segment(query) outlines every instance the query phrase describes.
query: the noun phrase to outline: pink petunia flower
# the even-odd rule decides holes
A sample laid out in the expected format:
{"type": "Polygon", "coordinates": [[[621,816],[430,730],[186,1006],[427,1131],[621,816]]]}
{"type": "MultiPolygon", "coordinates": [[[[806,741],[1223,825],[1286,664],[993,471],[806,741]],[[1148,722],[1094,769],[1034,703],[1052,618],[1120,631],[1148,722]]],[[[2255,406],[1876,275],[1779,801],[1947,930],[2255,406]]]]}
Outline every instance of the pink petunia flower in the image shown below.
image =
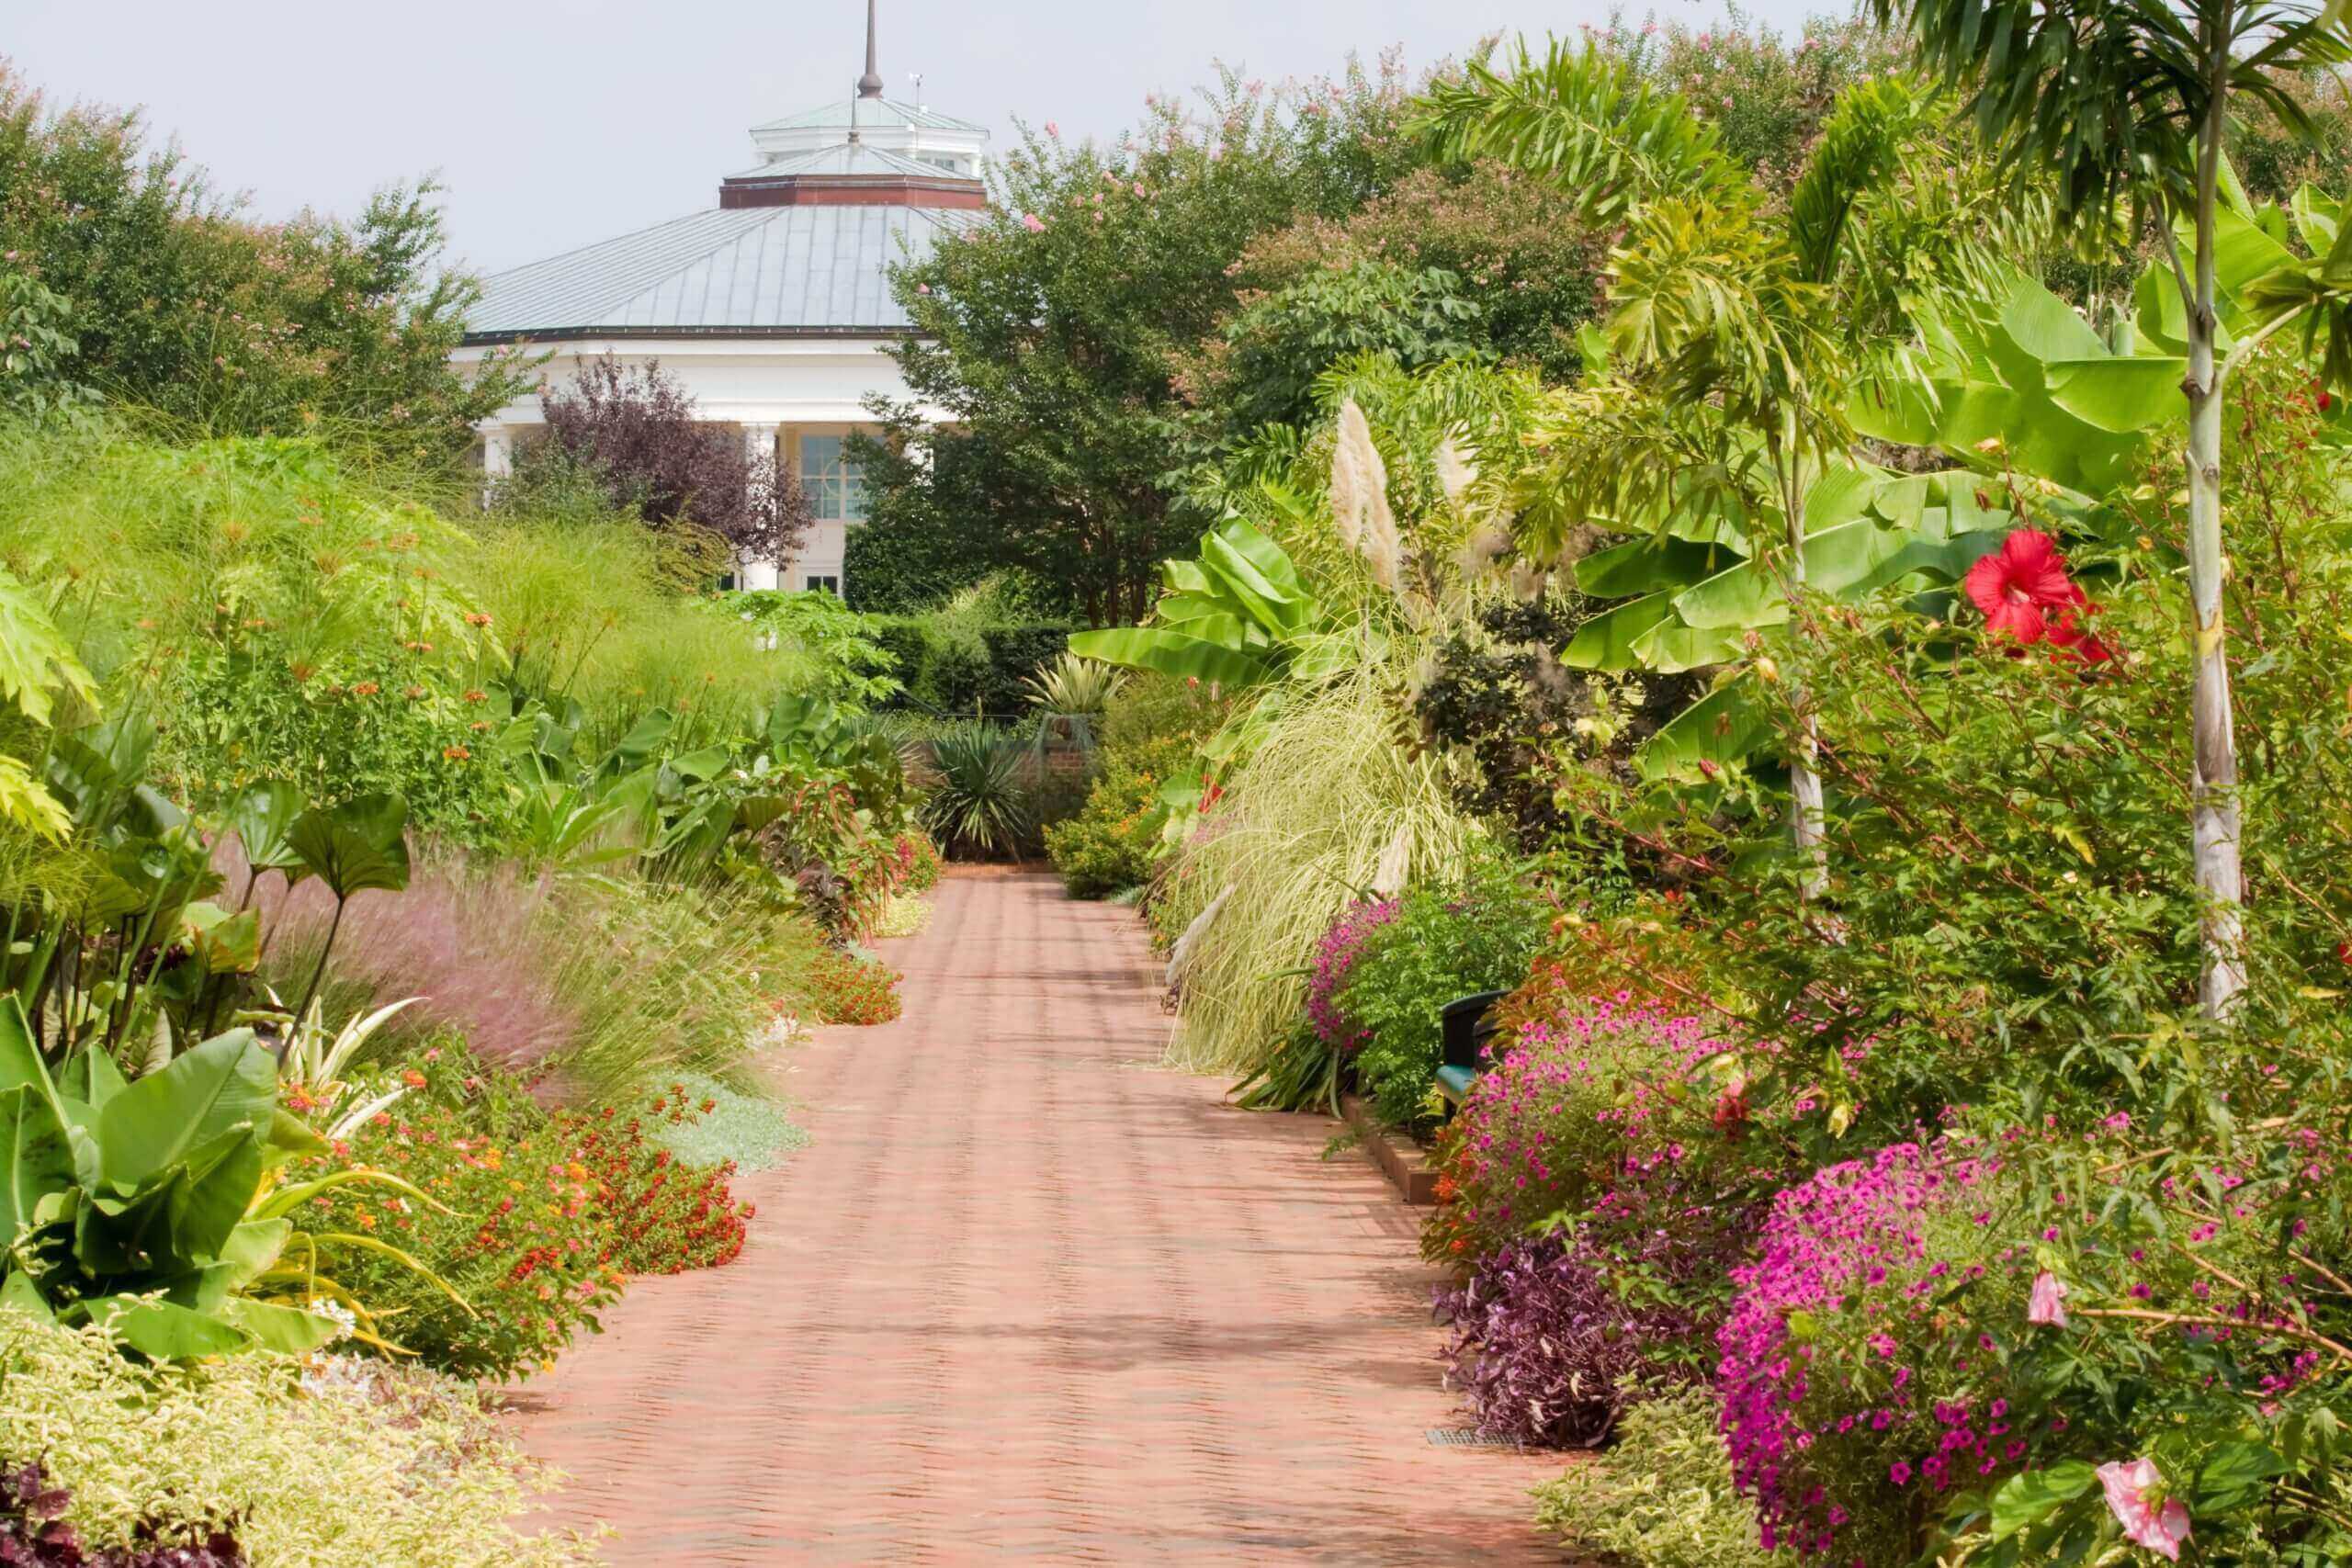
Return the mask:
{"type": "Polygon", "coordinates": [[[2190,1517],[2179,1499],[2166,1496],[2160,1505],[2152,1502],[2150,1494],[2162,1481],[2154,1461],[2144,1456],[2132,1462],[2113,1461],[2099,1467],[2096,1472],[2104,1489],[2107,1503],[2121,1525],[2126,1538],[2171,1561],[2178,1561],[2180,1544],[2190,1534],[2190,1517]]]}
{"type": "Polygon", "coordinates": [[[2030,1324],[2064,1327],[2069,1324],[2062,1302],[2068,1292],[2066,1285],[2047,1269],[2037,1274],[2031,1287],[2026,1320],[2030,1324]]]}

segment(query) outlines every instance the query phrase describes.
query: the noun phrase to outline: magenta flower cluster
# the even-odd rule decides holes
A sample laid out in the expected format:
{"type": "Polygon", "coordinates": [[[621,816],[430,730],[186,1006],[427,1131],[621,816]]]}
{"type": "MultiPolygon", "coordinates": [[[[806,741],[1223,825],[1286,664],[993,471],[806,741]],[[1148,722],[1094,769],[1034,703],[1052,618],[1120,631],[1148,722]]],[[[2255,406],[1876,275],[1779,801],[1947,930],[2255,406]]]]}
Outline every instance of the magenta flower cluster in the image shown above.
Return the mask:
{"type": "Polygon", "coordinates": [[[1400,907],[1396,899],[1354,901],[1317,942],[1309,976],[1306,1004],[1309,1022],[1317,1038],[1335,1050],[1351,1051],[1365,1043],[1365,1032],[1344,1014],[1338,997],[1373,932],[1396,919],[1400,907]]]}
{"type": "MultiPolygon", "coordinates": [[[[1990,1221],[1988,1184],[2000,1167],[1953,1139],[1925,1146],[1908,1142],[1883,1149],[1871,1159],[1827,1168],[1774,1198],[1755,1259],[1732,1270],[1738,1295],[1718,1336],[1722,1423],[1736,1483],[1756,1500],[1767,1549],[1782,1544],[1809,1556],[1836,1551],[1856,1508],[1876,1499],[1892,1516],[1908,1516],[1915,1488],[1932,1494],[1975,1483],[2023,1460],[2029,1446],[2000,1389],[2005,1346],[1991,1329],[2015,1334],[2025,1320],[1987,1316],[1981,1297],[1965,1323],[1940,1329],[1937,1299],[1987,1272],[1984,1263],[1956,1264],[1931,1255],[1931,1235],[1947,1214],[1981,1225],[1990,1221]],[[1966,1403],[1934,1398],[1923,1385],[1944,1383],[1943,1362],[1965,1376],[1978,1393],[1966,1403]],[[1923,1351],[1939,1358],[1933,1369],[1917,1363],[1923,1351]]],[[[2015,1247],[1995,1256],[2014,1273],[2030,1256],[2015,1247]]]]}

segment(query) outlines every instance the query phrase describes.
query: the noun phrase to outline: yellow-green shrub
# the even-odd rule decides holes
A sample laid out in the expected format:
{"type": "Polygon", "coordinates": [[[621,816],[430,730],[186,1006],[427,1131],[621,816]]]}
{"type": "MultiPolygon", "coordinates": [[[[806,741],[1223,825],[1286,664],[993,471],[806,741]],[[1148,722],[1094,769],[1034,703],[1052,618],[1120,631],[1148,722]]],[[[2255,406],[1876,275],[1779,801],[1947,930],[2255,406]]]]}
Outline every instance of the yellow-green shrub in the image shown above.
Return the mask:
{"type": "Polygon", "coordinates": [[[332,1358],[307,1377],[288,1359],[254,1355],[187,1368],[133,1364],[99,1332],[47,1326],[14,1309],[0,1309],[0,1457],[11,1464],[37,1461],[71,1495],[63,1516],[90,1547],[129,1546],[144,1525],[166,1539],[198,1539],[228,1526],[254,1568],[350,1568],[356,1564],[400,1564],[403,1568],[571,1568],[595,1561],[584,1544],[568,1536],[518,1534],[509,1524],[548,1483],[496,1431],[475,1392],[449,1381],[332,1358]]]}

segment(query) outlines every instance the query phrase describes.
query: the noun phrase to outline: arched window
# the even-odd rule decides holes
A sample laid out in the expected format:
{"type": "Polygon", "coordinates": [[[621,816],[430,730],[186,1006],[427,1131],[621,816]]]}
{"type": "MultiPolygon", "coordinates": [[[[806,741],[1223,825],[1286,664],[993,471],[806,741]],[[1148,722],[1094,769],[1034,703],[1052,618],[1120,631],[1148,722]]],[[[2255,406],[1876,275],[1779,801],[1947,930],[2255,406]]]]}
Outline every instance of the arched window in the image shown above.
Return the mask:
{"type": "Polygon", "coordinates": [[[861,472],[845,456],[843,436],[830,434],[803,434],[799,442],[802,480],[813,517],[827,521],[865,522],[867,516],[866,496],[861,472]]]}

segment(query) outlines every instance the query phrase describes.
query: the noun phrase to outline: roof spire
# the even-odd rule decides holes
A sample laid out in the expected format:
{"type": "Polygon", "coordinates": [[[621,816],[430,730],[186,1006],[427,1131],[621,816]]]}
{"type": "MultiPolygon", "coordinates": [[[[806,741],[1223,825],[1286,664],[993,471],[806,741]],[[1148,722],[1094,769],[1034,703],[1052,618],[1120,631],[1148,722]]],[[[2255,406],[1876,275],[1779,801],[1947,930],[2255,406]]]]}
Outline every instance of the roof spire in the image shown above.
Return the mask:
{"type": "Polygon", "coordinates": [[[865,66],[864,74],[857,83],[859,96],[866,98],[878,98],[882,96],[884,85],[876,67],[876,0],[867,0],[865,66]]]}

